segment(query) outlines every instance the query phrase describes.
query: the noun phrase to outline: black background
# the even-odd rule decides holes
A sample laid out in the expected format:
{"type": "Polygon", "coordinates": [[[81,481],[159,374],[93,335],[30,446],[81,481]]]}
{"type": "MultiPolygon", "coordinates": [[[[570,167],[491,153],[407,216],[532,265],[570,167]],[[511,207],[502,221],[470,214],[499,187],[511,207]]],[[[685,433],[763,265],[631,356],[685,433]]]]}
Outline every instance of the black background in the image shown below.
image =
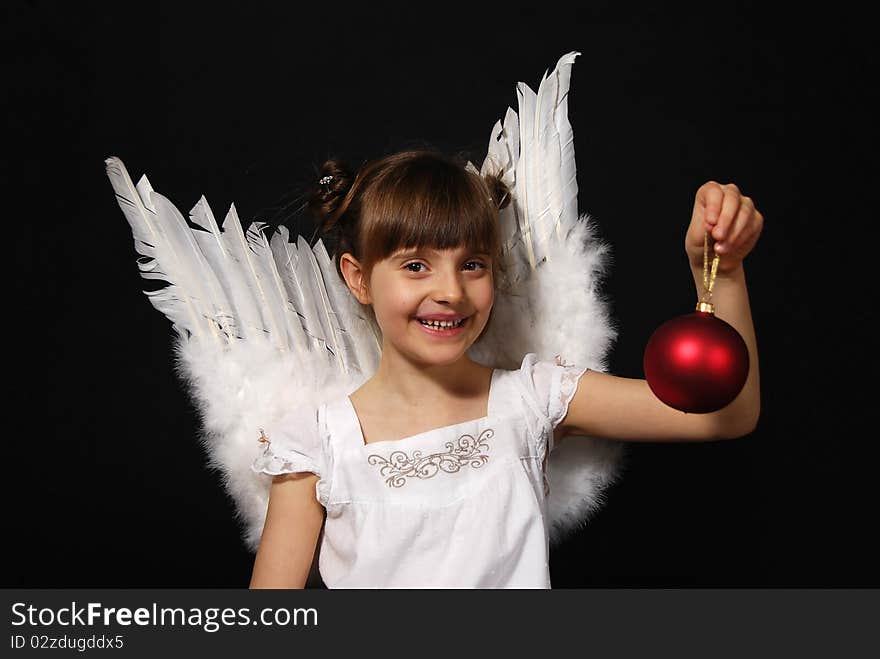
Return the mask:
{"type": "Polygon", "coordinates": [[[550,554],[553,586],[878,586],[874,430],[875,263],[876,56],[867,18],[847,9],[772,11],[753,5],[652,7],[599,2],[541,6],[527,11],[505,4],[317,6],[248,2],[232,10],[211,5],[14,2],[5,6],[7,236],[11,239],[12,294],[7,303],[6,521],[3,587],[239,587],[247,584],[254,559],[242,546],[229,502],[196,442],[197,415],[171,366],[171,325],[144,297],[130,231],[104,173],[104,157],[119,155],[135,179],[143,174],[186,213],[203,193],[220,217],[234,200],[242,219],[297,224],[301,190],[325,156],[340,155],[355,162],[421,143],[483,159],[491,125],[516,103],[515,82],[532,86],[569,50],[582,52],[573,68],[569,110],[576,140],[580,209],[594,214],[614,253],[606,288],[619,332],[609,369],[619,376],[642,377],[642,350],[661,322],[692,309],[696,294],[682,246],[695,191],[706,180],[735,181],[765,215],[765,231],[745,265],[760,356],[763,413],[756,433],[736,441],[699,444],[631,445],[625,473],[589,526],[550,554]]]}

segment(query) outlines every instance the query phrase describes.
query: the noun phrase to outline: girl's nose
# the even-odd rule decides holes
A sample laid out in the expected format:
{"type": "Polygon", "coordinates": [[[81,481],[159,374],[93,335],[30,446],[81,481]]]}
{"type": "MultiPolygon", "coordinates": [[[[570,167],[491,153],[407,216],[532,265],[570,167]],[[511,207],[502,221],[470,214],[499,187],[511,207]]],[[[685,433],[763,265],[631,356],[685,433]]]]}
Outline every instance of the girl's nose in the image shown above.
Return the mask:
{"type": "Polygon", "coordinates": [[[437,278],[437,288],[434,296],[436,301],[444,301],[452,303],[457,303],[464,297],[464,288],[457,272],[446,272],[437,278]]]}

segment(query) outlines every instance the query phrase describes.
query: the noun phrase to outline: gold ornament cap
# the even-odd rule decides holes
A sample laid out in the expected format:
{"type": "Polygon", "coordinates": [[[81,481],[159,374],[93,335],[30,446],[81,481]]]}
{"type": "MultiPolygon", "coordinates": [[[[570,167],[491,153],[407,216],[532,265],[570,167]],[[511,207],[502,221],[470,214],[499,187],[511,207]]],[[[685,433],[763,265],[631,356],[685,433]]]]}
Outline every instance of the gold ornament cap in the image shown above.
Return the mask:
{"type": "Polygon", "coordinates": [[[700,301],[696,307],[696,311],[703,312],[711,314],[715,314],[714,306],[712,303],[700,301]]]}

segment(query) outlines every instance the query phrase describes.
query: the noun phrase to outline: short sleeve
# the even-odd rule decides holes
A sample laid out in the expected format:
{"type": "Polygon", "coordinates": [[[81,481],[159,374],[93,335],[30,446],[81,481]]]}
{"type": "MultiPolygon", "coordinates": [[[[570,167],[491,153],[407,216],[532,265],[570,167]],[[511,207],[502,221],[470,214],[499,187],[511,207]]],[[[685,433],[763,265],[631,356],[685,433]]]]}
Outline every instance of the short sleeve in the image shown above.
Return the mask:
{"type": "Polygon", "coordinates": [[[316,492],[318,499],[326,506],[326,493],[329,487],[328,461],[325,454],[317,420],[317,410],[312,407],[296,408],[282,416],[277,422],[258,428],[255,434],[255,441],[263,448],[251,466],[252,471],[274,476],[288,473],[311,472],[319,477],[316,492]]]}
{"type": "Polygon", "coordinates": [[[566,363],[562,357],[557,355],[554,360],[538,360],[534,353],[528,353],[522,361],[521,375],[539,413],[548,427],[550,450],[554,448],[552,444],[552,432],[566,416],[569,405],[577,389],[578,381],[588,368],[566,363]]]}

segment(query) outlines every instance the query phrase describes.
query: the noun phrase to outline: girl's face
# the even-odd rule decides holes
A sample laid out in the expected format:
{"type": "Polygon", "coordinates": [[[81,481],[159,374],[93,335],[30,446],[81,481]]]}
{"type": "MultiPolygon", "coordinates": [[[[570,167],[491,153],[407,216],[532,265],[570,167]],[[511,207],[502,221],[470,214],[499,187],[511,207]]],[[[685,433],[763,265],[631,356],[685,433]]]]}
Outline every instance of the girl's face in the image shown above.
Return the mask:
{"type": "Polygon", "coordinates": [[[392,348],[410,360],[433,365],[449,364],[458,360],[480,335],[488,321],[494,300],[494,283],[490,256],[459,247],[445,250],[402,250],[376,263],[370,277],[369,300],[383,334],[384,349],[392,348]]]}

